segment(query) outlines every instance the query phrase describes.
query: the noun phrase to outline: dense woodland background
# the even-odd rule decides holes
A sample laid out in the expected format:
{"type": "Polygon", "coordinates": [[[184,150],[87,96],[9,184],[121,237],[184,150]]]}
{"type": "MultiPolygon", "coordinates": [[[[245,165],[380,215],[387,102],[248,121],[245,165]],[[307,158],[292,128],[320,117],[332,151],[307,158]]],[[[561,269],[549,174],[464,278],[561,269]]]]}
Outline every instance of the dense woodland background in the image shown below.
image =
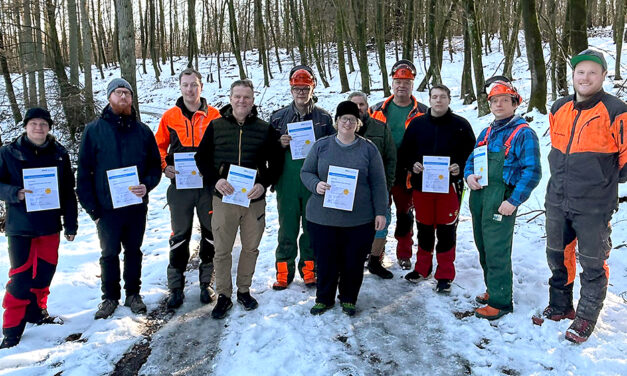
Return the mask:
{"type": "MultiPolygon", "coordinates": [[[[199,56],[212,56],[216,59],[209,72],[202,72],[210,82],[217,80],[222,87],[222,66],[236,62],[241,78],[247,77],[247,67],[251,64],[262,64],[266,87],[273,73],[270,62],[275,61],[279,71],[288,70],[295,64],[311,64],[317,71],[320,84],[328,88],[328,80],[334,75],[340,75],[342,92],[357,88],[369,94],[372,90],[383,90],[386,96],[390,91],[384,52],[391,49],[397,58],[405,58],[423,66],[427,74],[416,89],[423,92],[430,84],[441,82],[440,69],[447,56],[462,48],[465,53],[461,95],[466,104],[476,101],[480,116],[489,112],[483,88],[485,78],[482,66],[482,55],[489,55],[495,38],[504,56],[501,66],[503,75],[511,76],[513,58],[520,55],[520,43],[525,43],[532,86],[528,107],[546,113],[546,101],[568,93],[567,76],[568,56],[588,47],[588,30],[603,30],[609,26],[619,52],[625,37],[625,0],[372,0],[12,0],[0,0],[0,65],[6,89],[1,96],[0,123],[7,123],[7,116],[12,116],[12,124],[19,124],[24,109],[33,106],[47,107],[52,100],[61,105],[60,127],[67,130],[69,142],[77,142],[83,127],[98,111],[94,103],[91,70],[84,67],[95,65],[105,80],[103,68],[119,66],[122,74],[135,88],[137,71],[153,70],[157,81],[164,75],[175,75],[174,61],[184,59],[197,68],[199,56]],[[367,52],[376,51],[383,78],[383,88],[371,88],[367,52]],[[361,87],[349,87],[347,72],[360,71],[361,87]],[[550,56],[544,58],[542,47],[549,44],[550,56]],[[53,74],[54,80],[47,80],[47,71],[53,74]]],[[[613,80],[622,85],[620,53],[605,51],[616,55],[613,80]]]]}

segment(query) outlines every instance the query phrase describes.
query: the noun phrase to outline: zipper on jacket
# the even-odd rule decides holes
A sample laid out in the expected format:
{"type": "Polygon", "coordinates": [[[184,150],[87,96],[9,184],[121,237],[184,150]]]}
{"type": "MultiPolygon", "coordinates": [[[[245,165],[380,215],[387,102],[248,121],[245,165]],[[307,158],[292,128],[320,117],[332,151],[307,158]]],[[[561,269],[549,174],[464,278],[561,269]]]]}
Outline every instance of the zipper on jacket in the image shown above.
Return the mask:
{"type": "Polygon", "coordinates": [[[241,161],[242,147],[242,141],[243,125],[239,125],[239,138],[238,157],[238,165],[242,166],[241,165],[241,161]]]}
{"type": "Polygon", "coordinates": [[[191,122],[191,129],[192,147],[195,147],[194,140],[194,123],[195,113],[192,117],[191,122]]]}
{"type": "Polygon", "coordinates": [[[185,122],[186,128],[186,137],[189,137],[189,124],[186,118],[185,122]]]}
{"type": "Polygon", "coordinates": [[[621,139],[620,143],[622,144],[624,143],[624,139],[623,137],[624,133],[623,128],[623,120],[621,120],[620,123],[620,139],[621,139]]]}
{"type": "Polygon", "coordinates": [[[584,128],[594,120],[598,118],[600,118],[601,117],[597,115],[589,120],[585,123],[584,124],[581,128],[578,134],[578,138],[577,142],[579,143],[581,135],[582,132],[584,128]]]}
{"type": "Polygon", "coordinates": [[[570,138],[567,147],[564,159],[564,175],[563,188],[564,196],[563,194],[564,200],[563,206],[567,209],[569,208],[567,191],[568,185],[566,181],[568,174],[569,166],[568,162],[569,156],[570,151],[574,137],[577,122],[581,114],[581,110],[577,110],[577,114],[573,122],[570,138]]]}
{"type": "Polygon", "coordinates": [[[581,110],[577,110],[577,114],[573,122],[571,133],[568,145],[567,146],[566,152],[566,156],[567,158],[570,151],[574,137],[577,122],[581,114],[581,110]]]}

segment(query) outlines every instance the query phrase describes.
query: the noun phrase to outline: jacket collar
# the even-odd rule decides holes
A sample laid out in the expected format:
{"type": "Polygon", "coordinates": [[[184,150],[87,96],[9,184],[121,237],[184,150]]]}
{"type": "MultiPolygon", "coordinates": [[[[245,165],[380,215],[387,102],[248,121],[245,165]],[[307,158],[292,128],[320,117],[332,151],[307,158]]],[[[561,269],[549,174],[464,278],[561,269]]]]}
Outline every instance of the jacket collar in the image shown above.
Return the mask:
{"type": "MultiPolygon", "coordinates": [[[[310,100],[306,107],[306,113],[303,115],[306,116],[312,113],[314,109],[315,105],[315,101],[313,99],[311,100],[310,100]]],[[[294,113],[294,115],[300,118],[301,115],[296,106],[294,101],[292,101],[291,106],[292,110],[294,113]]]]}
{"type": "Polygon", "coordinates": [[[181,112],[185,115],[189,113],[193,114],[199,112],[200,112],[205,116],[207,115],[208,109],[208,105],[206,99],[202,97],[200,99],[200,108],[195,112],[190,111],[185,105],[184,101],[182,96],[178,98],[176,103],[176,107],[180,108],[181,112]]]}
{"type": "Polygon", "coordinates": [[[131,115],[127,116],[121,116],[114,113],[109,103],[103,110],[101,116],[102,119],[113,125],[120,126],[124,125],[130,127],[133,123],[137,121],[137,115],[135,110],[133,106],[131,108],[131,115]]]}
{"type": "MultiPolygon", "coordinates": [[[[228,104],[223,107],[219,111],[222,117],[229,121],[237,124],[237,121],[234,116],[232,106],[231,104],[228,104]]],[[[254,104],[250,113],[245,120],[245,124],[253,122],[257,120],[258,116],[257,106],[254,104]]]]}
{"type": "Polygon", "coordinates": [[[576,93],[573,95],[574,109],[579,110],[587,110],[592,108],[596,106],[601,100],[605,94],[604,90],[602,89],[601,89],[591,97],[584,101],[578,102],[577,100],[576,93]]]}

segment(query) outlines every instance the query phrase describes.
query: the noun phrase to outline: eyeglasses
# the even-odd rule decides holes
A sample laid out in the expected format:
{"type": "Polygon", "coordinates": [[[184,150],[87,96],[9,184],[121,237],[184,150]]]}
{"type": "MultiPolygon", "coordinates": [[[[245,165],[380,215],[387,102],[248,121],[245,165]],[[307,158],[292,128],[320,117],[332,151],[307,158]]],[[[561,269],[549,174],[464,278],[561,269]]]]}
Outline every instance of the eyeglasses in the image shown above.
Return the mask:
{"type": "Polygon", "coordinates": [[[117,89],[112,92],[118,97],[124,97],[122,96],[131,97],[132,95],[132,94],[129,90],[121,89],[117,89]]]}
{"type": "Polygon", "coordinates": [[[344,123],[348,123],[352,125],[358,124],[357,123],[358,119],[354,117],[340,117],[339,120],[339,122],[344,123]]]}
{"type": "Polygon", "coordinates": [[[302,94],[304,94],[309,93],[310,89],[310,87],[308,86],[306,87],[291,87],[291,91],[295,93],[302,94]]]}

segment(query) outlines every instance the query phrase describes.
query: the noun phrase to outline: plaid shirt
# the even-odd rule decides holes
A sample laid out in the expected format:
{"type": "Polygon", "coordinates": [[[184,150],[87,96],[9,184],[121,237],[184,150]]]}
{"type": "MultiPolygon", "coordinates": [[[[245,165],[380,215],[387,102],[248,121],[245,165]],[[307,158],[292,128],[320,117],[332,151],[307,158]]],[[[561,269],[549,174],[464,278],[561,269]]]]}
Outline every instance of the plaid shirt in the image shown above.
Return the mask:
{"type": "MultiPolygon", "coordinates": [[[[538,184],[541,178],[541,167],[539,143],[536,133],[529,127],[523,127],[514,137],[510,151],[504,162],[503,173],[503,179],[505,183],[514,187],[514,191],[507,201],[515,206],[519,206],[528,199],[532,191],[538,184]]],[[[489,135],[487,142],[489,152],[499,152],[510,135],[518,125],[526,123],[524,119],[519,116],[515,116],[505,123],[501,121],[495,121],[491,124],[493,128],[489,135]]],[[[469,157],[465,167],[464,174],[465,178],[474,173],[474,151],[469,157]]],[[[477,138],[477,144],[485,139],[486,127],[477,138]]]]}

